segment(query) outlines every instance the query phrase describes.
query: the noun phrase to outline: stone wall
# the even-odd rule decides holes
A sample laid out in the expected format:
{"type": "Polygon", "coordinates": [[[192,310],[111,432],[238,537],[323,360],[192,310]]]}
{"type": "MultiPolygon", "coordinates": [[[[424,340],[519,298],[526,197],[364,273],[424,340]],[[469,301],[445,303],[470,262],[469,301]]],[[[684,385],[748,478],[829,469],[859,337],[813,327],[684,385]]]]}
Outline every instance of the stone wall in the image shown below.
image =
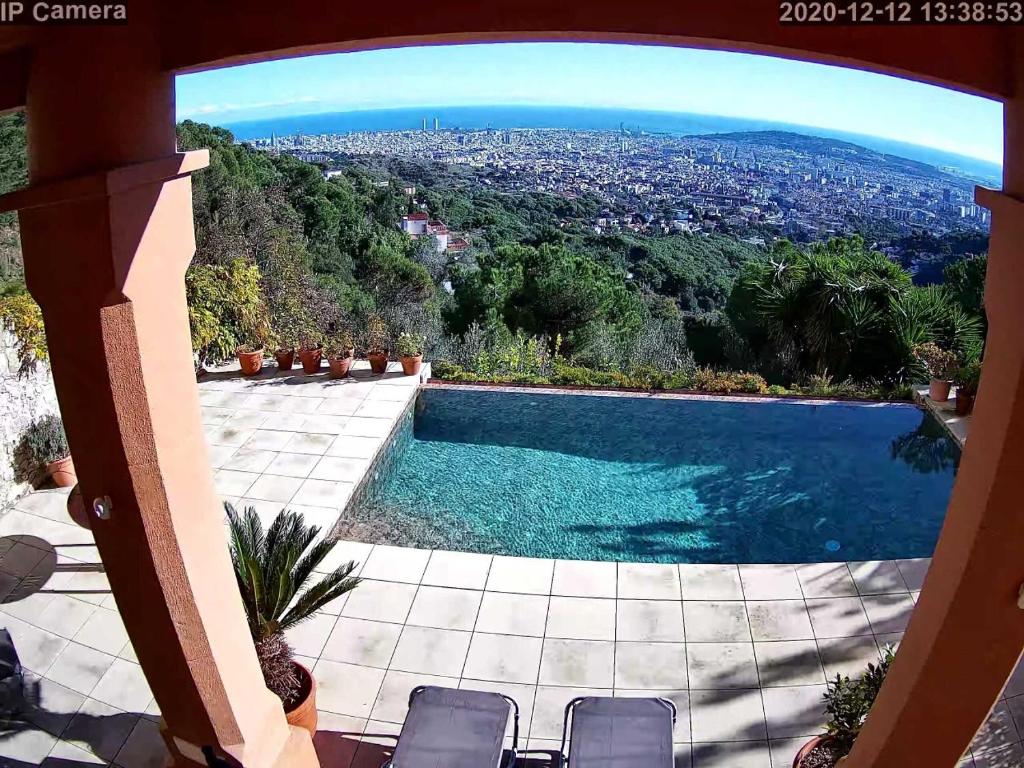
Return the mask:
{"type": "Polygon", "coordinates": [[[23,478],[32,476],[37,468],[32,466],[16,466],[18,461],[16,448],[28,426],[38,419],[46,415],[59,412],[52,377],[48,365],[39,362],[34,371],[19,373],[20,364],[15,348],[14,337],[4,330],[0,336],[0,510],[32,489],[31,485],[23,478]]]}

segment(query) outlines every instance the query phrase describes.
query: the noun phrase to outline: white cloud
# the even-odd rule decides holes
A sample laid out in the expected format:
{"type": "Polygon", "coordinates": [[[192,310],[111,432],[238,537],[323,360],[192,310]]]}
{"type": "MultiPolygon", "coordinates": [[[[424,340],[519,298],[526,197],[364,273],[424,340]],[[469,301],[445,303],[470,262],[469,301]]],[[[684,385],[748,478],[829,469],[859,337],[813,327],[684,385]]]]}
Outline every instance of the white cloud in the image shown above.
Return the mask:
{"type": "Polygon", "coordinates": [[[280,100],[242,103],[226,103],[204,104],[193,106],[183,106],[178,111],[179,117],[218,115],[279,107],[283,107],[304,104],[317,103],[321,99],[311,96],[303,96],[280,100]]]}

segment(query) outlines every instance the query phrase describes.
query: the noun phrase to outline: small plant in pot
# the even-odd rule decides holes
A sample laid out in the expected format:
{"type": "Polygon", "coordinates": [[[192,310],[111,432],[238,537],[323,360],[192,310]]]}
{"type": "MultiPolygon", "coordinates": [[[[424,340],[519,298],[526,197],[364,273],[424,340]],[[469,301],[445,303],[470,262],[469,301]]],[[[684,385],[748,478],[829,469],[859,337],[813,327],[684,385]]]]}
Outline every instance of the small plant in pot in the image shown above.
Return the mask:
{"type": "Polygon", "coordinates": [[[794,760],[793,768],[835,768],[851,750],[883,683],[895,656],[895,650],[888,645],[883,651],[877,663],[868,664],[866,670],[856,680],[842,674],[829,682],[824,696],[829,719],[826,725],[826,733],[811,740],[798,752],[794,760]]]}
{"type": "Polygon", "coordinates": [[[979,385],[981,373],[981,361],[973,361],[967,363],[957,370],[954,379],[957,386],[955,402],[955,413],[959,416],[967,416],[972,412],[979,385]]]}
{"type": "Polygon", "coordinates": [[[342,331],[334,342],[328,349],[328,361],[331,378],[344,378],[348,375],[354,360],[354,345],[352,335],[349,331],[342,331]]]}
{"type": "Polygon", "coordinates": [[[264,349],[261,345],[248,344],[244,344],[237,347],[235,351],[243,375],[249,376],[259,374],[262,368],[264,349]]]}
{"type": "Polygon", "coordinates": [[[389,355],[389,345],[390,339],[386,322],[378,315],[371,315],[367,321],[366,344],[367,357],[370,363],[371,369],[374,374],[382,374],[386,371],[389,355]]]}
{"type": "Polygon", "coordinates": [[[424,336],[407,333],[402,333],[397,340],[396,349],[400,359],[404,375],[409,376],[418,375],[422,366],[423,348],[425,341],[424,336]]]}
{"type": "Polygon", "coordinates": [[[301,342],[299,350],[299,355],[303,370],[305,374],[314,374],[320,371],[323,349],[322,343],[319,339],[312,337],[307,337],[301,342]]]}
{"type": "Polygon", "coordinates": [[[256,652],[267,687],[280,698],[289,724],[304,728],[315,735],[317,723],[316,684],[309,670],[294,660],[293,652],[285,637],[286,631],[311,617],[325,605],[355,588],[361,580],[350,576],[357,566],[352,560],[314,582],[313,573],[334,546],[333,539],[317,539],[319,528],[305,525],[302,514],[282,510],[265,533],[254,507],[249,507],[240,516],[230,504],[224,503],[229,522],[231,557],[256,652]]]}
{"type": "Polygon", "coordinates": [[[29,429],[26,435],[27,446],[32,456],[44,470],[45,474],[59,487],[72,487],[78,482],[62,422],[58,415],[48,415],[36,421],[29,429]]]}
{"type": "Polygon", "coordinates": [[[932,342],[927,342],[914,347],[913,353],[929,376],[929,398],[936,402],[946,402],[949,398],[950,390],[952,383],[952,376],[957,363],[956,355],[952,352],[944,349],[932,342]]]}

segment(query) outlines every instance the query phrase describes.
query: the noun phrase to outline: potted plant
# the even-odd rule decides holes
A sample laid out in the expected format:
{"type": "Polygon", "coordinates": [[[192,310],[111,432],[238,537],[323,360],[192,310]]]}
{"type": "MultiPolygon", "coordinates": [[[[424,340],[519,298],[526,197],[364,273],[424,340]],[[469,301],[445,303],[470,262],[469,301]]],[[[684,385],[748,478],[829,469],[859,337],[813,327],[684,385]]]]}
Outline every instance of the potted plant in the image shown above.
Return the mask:
{"type": "Polygon", "coordinates": [[[279,371],[289,371],[293,369],[295,354],[295,349],[294,345],[284,343],[275,350],[274,355],[279,371]]]}
{"type": "Polygon", "coordinates": [[[959,416],[968,416],[973,410],[974,404],[977,393],[981,372],[981,362],[976,360],[964,365],[958,369],[954,378],[957,386],[955,402],[955,414],[959,416]]]}
{"type": "Polygon", "coordinates": [[[383,319],[378,315],[371,315],[367,323],[367,332],[366,345],[367,357],[370,363],[371,369],[374,374],[382,374],[386,371],[389,355],[389,336],[387,326],[383,319]]]}
{"type": "Polygon", "coordinates": [[[895,650],[887,645],[876,664],[868,664],[864,673],[854,680],[843,674],[828,682],[825,700],[829,719],[826,725],[826,733],[816,737],[804,745],[794,759],[793,768],[832,768],[840,763],[850,751],[876,698],[895,655],[895,650]]]}
{"type": "Polygon", "coordinates": [[[46,475],[59,487],[72,487],[78,482],[61,418],[56,415],[48,415],[36,421],[30,428],[27,434],[27,444],[32,456],[44,470],[46,475]]]}
{"type": "Polygon", "coordinates": [[[332,344],[328,352],[328,361],[331,378],[344,378],[348,375],[354,359],[354,345],[351,332],[345,330],[340,333],[334,344],[332,344]]]}
{"type": "Polygon", "coordinates": [[[260,345],[257,349],[254,345],[244,344],[239,346],[235,349],[235,353],[240,365],[242,374],[246,376],[256,375],[261,371],[264,352],[264,348],[260,345]]]}
{"type": "Polygon", "coordinates": [[[943,349],[933,342],[927,342],[914,347],[913,352],[915,356],[925,369],[930,378],[929,387],[929,398],[936,402],[946,402],[949,398],[952,382],[951,378],[957,362],[956,356],[953,352],[943,349]]]}
{"type": "Polygon", "coordinates": [[[322,343],[315,339],[311,338],[307,338],[302,341],[299,350],[299,355],[303,370],[305,374],[315,374],[320,370],[322,357],[323,348],[322,343]]]}
{"type": "Polygon", "coordinates": [[[254,508],[249,507],[240,516],[230,504],[225,503],[229,524],[231,558],[256,652],[267,687],[280,698],[289,724],[304,728],[314,735],[317,727],[316,684],[309,670],[294,659],[293,652],[285,637],[286,631],[309,618],[327,604],[355,588],[361,580],[350,576],[357,564],[350,561],[317,580],[313,580],[313,573],[333,547],[336,541],[327,537],[318,541],[319,527],[306,526],[302,514],[281,510],[266,533],[254,508]]]}
{"type": "Polygon", "coordinates": [[[422,366],[423,350],[425,339],[422,335],[417,335],[406,333],[402,333],[397,340],[396,349],[400,359],[404,375],[410,376],[418,375],[422,366]]]}

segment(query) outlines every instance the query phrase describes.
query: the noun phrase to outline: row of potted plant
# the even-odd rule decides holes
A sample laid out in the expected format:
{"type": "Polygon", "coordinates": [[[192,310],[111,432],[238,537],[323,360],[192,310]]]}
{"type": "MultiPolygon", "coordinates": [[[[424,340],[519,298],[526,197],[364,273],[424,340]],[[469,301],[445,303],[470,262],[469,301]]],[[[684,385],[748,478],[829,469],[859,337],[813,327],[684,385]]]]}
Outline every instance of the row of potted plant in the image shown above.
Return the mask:
{"type": "Polygon", "coordinates": [[[932,342],[927,342],[914,347],[914,355],[929,376],[929,399],[942,404],[949,400],[951,388],[956,384],[955,413],[959,416],[966,416],[972,412],[981,374],[981,362],[977,359],[961,359],[953,351],[945,349],[932,342]]]}
{"type": "MultiPolygon", "coordinates": [[[[343,331],[328,343],[307,339],[302,341],[297,350],[294,346],[285,346],[275,349],[274,356],[279,371],[291,371],[297,354],[304,373],[310,375],[321,372],[323,359],[327,360],[331,378],[346,378],[357,355],[352,332],[343,331]]],[[[403,333],[398,337],[395,350],[402,365],[404,376],[418,375],[422,365],[424,338],[418,335],[403,333]]],[[[365,354],[373,374],[378,375],[385,373],[391,354],[386,335],[370,331],[365,354]]],[[[236,348],[236,355],[243,375],[252,376],[261,372],[266,349],[244,345],[236,348]]]]}

